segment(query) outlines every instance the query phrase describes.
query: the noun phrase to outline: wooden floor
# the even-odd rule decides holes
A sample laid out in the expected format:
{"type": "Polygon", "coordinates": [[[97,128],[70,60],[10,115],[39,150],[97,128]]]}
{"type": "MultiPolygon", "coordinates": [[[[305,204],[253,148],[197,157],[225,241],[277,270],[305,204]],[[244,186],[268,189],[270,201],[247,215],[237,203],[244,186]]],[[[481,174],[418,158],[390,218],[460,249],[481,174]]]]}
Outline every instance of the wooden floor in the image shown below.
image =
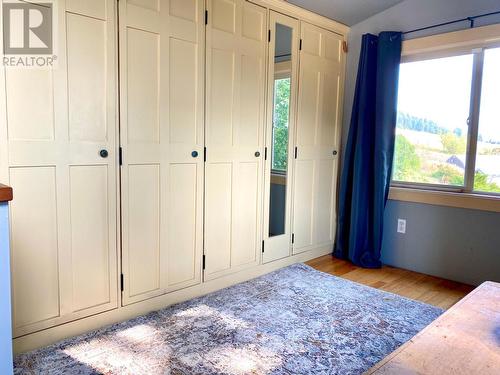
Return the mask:
{"type": "Polygon", "coordinates": [[[311,260],[307,264],[320,271],[324,272],[379,289],[390,292],[409,298],[427,303],[444,309],[448,309],[475,288],[471,286],[415,272],[387,266],[384,266],[380,269],[364,269],[356,266],[346,261],[333,258],[330,254],[322,257],[311,260]]]}

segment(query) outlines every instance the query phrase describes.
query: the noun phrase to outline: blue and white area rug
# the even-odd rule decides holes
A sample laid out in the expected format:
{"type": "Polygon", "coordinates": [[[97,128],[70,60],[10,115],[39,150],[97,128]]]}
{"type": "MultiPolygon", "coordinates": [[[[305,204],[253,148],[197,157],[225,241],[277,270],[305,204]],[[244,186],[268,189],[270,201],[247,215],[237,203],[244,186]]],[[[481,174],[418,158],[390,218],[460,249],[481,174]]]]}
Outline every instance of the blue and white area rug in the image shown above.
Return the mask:
{"type": "Polygon", "coordinates": [[[297,264],[244,283],[140,317],[60,342],[54,345],[18,356],[15,360],[15,374],[276,374],[359,374],[366,370],[413,336],[441,314],[442,310],[425,304],[371,288],[323,273],[303,264],[297,264]]]}

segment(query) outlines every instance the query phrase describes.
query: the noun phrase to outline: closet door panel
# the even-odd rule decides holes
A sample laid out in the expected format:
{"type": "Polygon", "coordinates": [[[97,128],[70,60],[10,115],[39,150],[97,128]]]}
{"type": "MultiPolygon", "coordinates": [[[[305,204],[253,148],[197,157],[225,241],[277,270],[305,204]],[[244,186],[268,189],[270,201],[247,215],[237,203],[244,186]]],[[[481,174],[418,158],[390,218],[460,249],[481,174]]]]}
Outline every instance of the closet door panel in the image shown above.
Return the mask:
{"type": "Polygon", "coordinates": [[[297,123],[297,153],[294,198],[294,230],[295,236],[294,253],[298,253],[318,247],[333,245],[334,240],[337,169],[337,158],[333,151],[338,150],[338,138],[340,119],[342,73],[344,66],[344,55],[341,51],[342,36],[309,24],[302,22],[301,27],[303,46],[300,55],[299,91],[297,123]]]}
{"type": "Polygon", "coordinates": [[[169,132],[168,136],[170,149],[169,158],[167,213],[167,270],[166,285],[167,291],[177,290],[201,282],[201,262],[203,239],[203,190],[204,168],[203,152],[204,136],[203,126],[204,64],[204,2],[199,0],[171,1],[169,5],[170,20],[169,54],[168,67],[169,87],[168,93],[169,111],[168,122],[169,132]]]}
{"type": "Polygon", "coordinates": [[[50,141],[54,139],[54,115],[53,92],[53,75],[50,70],[22,69],[13,69],[6,72],[6,94],[9,99],[9,104],[7,108],[7,122],[9,125],[9,140],[12,141],[50,141]],[[30,103],[30,110],[26,110],[26,103],[30,103]]]}
{"type": "Polygon", "coordinates": [[[206,263],[205,278],[210,279],[257,264],[261,248],[261,229],[263,134],[265,83],[266,9],[242,0],[210,0],[208,4],[207,49],[207,80],[206,143],[207,151],[205,207],[205,245],[206,263]]]}
{"type": "Polygon", "coordinates": [[[335,147],[338,141],[337,138],[338,131],[337,124],[340,108],[339,109],[340,101],[339,99],[340,95],[339,91],[340,89],[340,76],[333,74],[325,74],[324,78],[323,95],[328,98],[330,98],[327,104],[323,106],[320,130],[321,131],[320,140],[320,145],[329,149],[330,148],[335,147]]]}
{"type": "Polygon", "coordinates": [[[18,191],[11,210],[14,319],[14,337],[22,335],[115,308],[118,299],[116,202],[117,198],[116,164],[118,160],[116,144],[116,87],[115,2],[111,0],[80,2],[68,0],[55,8],[57,21],[57,66],[52,69],[1,69],[0,78],[6,89],[5,94],[6,121],[0,122],[1,131],[8,136],[0,139],[0,149],[5,150],[0,161],[1,173],[9,177],[10,182],[18,191]],[[108,151],[108,157],[101,157],[100,150],[108,151]]]}
{"type": "Polygon", "coordinates": [[[235,91],[235,55],[232,51],[228,51],[215,48],[211,51],[211,59],[210,63],[211,73],[210,75],[212,95],[208,98],[210,107],[206,107],[210,117],[210,122],[213,126],[207,126],[207,143],[218,145],[231,145],[233,138],[233,103],[235,91]]]}
{"type": "Polygon", "coordinates": [[[240,266],[258,261],[256,250],[261,246],[257,243],[258,239],[256,235],[259,222],[257,215],[260,213],[259,206],[260,201],[259,196],[260,188],[257,184],[260,182],[259,175],[259,163],[255,162],[247,162],[243,163],[238,163],[233,180],[237,182],[237,189],[233,189],[233,212],[232,249],[231,266],[240,266]]]}
{"type": "Polygon", "coordinates": [[[170,95],[169,102],[170,139],[172,144],[196,144],[198,132],[198,107],[199,101],[203,99],[199,97],[201,88],[198,83],[197,45],[191,42],[171,38],[170,41],[170,92],[175,94],[170,95]]]}
{"type": "Polygon", "coordinates": [[[58,234],[56,183],[55,167],[23,167],[10,169],[10,185],[15,189],[16,199],[11,202],[11,227],[13,306],[13,327],[20,327],[55,318],[60,317],[59,266],[59,250],[57,242],[58,234]]]}
{"type": "Polygon", "coordinates": [[[257,150],[261,147],[262,137],[261,133],[262,131],[262,112],[263,108],[262,104],[264,92],[261,92],[264,79],[263,62],[261,57],[257,58],[253,56],[242,55],[241,60],[241,73],[240,77],[241,87],[241,110],[240,117],[241,121],[237,129],[237,144],[257,150]]]}
{"type": "Polygon", "coordinates": [[[129,5],[135,5],[145,10],[151,10],[157,12],[160,10],[160,1],[162,0],[129,0],[127,1],[129,5]]]}
{"type": "Polygon", "coordinates": [[[197,240],[197,198],[199,167],[195,164],[184,164],[170,164],[169,187],[169,221],[168,226],[169,230],[168,243],[168,266],[167,271],[168,285],[172,287],[196,279],[198,257],[196,244],[197,240]]]}
{"type": "Polygon", "coordinates": [[[320,86],[321,78],[319,73],[313,70],[308,70],[307,64],[307,60],[303,58],[302,64],[306,66],[301,67],[299,94],[300,100],[298,110],[297,133],[297,146],[306,146],[305,151],[307,153],[307,147],[313,147],[315,143],[318,124],[320,92],[320,86]]]}
{"type": "Polygon", "coordinates": [[[125,305],[192,285],[201,282],[203,169],[203,87],[204,8],[202,0],[177,1],[167,0],[153,2],[128,0],[120,4],[120,15],[123,20],[120,43],[122,56],[127,58],[121,66],[121,79],[122,125],[121,142],[123,150],[122,191],[124,292],[122,297],[125,305]],[[155,230],[138,231],[133,227],[145,217],[155,230]],[[148,244],[147,262],[141,262],[141,243],[148,244]],[[155,187],[147,186],[141,181],[143,172],[147,172],[148,180],[155,187]],[[145,208],[140,206],[141,199],[145,208]],[[134,173],[142,168],[141,173],[134,173]]]}
{"type": "Polygon", "coordinates": [[[108,170],[106,166],[70,166],[70,196],[71,226],[71,253],[73,276],[73,291],[75,310],[81,310],[110,302],[110,275],[109,244],[110,240],[108,230],[108,207],[109,203],[108,190],[108,170]]]}
{"type": "Polygon", "coordinates": [[[160,255],[160,169],[158,165],[128,165],[128,184],[127,189],[128,197],[128,204],[126,208],[128,215],[127,225],[128,231],[124,233],[123,240],[127,243],[126,264],[128,268],[123,271],[129,276],[125,281],[129,291],[129,296],[133,297],[147,293],[155,292],[160,289],[160,269],[159,265],[160,255]]]}
{"type": "Polygon", "coordinates": [[[316,207],[315,218],[315,235],[316,237],[314,242],[320,244],[333,242],[334,227],[333,222],[334,220],[332,208],[334,204],[334,194],[335,188],[334,173],[336,169],[334,159],[325,159],[318,162],[318,191],[316,199],[318,203],[316,207]]]}
{"type": "Polygon", "coordinates": [[[196,22],[199,15],[199,1],[195,0],[170,0],[170,15],[180,19],[196,22]]]}
{"type": "Polygon", "coordinates": [[[295,239],[294,244],[294,248],[300,248],[313,245],[313,207],[311,203],[314,201],[314,189],[315,165],[312,160],[298,160],[295,165],[295,176],[294,197],[296,197],[294,204],[294,214],[293,218],[294,222],[294,235],[295,239]]]}
{"type": "Polygon", "coordinates": [[[211,27],[218,30],[232,34],[236,33],[236,27],[239,8],[237,11],[237,8],[239,6],[238,2],[234,0],[213,0],[208,4],[211,5],[211,27]]]}
{"type": "Polygon", "coordinates": [[[159,138],[159,35],[146,31],[127,28],[127,99],[126,103],[127,107],[127,133],[128,137],[127,142],[130,147],[136,144],[153,143],[158,143],[159,138]]]}
{"type": "Polygon", "coordinates": [[[106,89],[107,85],[106,78],[106,25],[105,21],[74,14],[67,14],[67,40],[68,90],[70,141],[105,141],[107,137],[106,114],[106,89]]]}
{"type": "Polygon", "coordinates": [[[66,15],[66,53],[69,150],[69,166],[67,172],[67,183],[70,221],[68,238],[70,250],[71,274],[70,293],[72,297],[71,311],[76,312],[85,311],[96,313],[117,305],[117,292],[116,201],[117,197],[116,170],[117,157],[115,140],[116,124],[115,104],[116,100],[116,76],[114,4],[90,1],[85,6],[73,8],[74,4],[68,3],[68,11],[66,15]],[[110,156],[104,158],[99,155],[101,150],[106,150],[110,156]]]}
{"type": "Polygon", "coordinates": [[[83,1],[79,0],[66,0],[66,6],[68,11],[75,13],[87,15],[87,16],[99,19],[106,19],[106,13],[109,11],[106,7],[106,2],[101,0],[87,0],[83,1]]]}
{"type": "Polygon", "coordinates": [[[206,166],[205,197],[205,231],[204,235],[205,241],[205,249],[211,250],[209,260],[206,264],[206,273],[210,274],[227,270],[231,267],[232,220],[232,189],[226,187],[231,186],[233,173],[232,163],[211,163],[206,166]]]}

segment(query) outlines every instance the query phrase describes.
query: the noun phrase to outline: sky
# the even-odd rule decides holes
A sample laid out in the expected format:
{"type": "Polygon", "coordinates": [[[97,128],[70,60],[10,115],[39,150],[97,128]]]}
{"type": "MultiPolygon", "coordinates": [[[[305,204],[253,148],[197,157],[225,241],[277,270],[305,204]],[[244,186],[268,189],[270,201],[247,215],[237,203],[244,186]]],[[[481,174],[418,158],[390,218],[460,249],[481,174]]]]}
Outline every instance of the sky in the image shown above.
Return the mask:
{"type": "Polygon", "coordinates": [[[500,48],[496,48],[494,49],[489,49],[485,51],[485,60],[483,74],[481,101],[481,108],[479,124],[479,133],[485,135],[489,138],[500,141],[500,48]]]}
{"type": "MultiPolygon", "coordinates": [[[[401,64],[398,103],[398,111],[407,113],[414,116],[431,120],[452,131],[456,128],[461,128],[465,135],[467,128],[467,119],[469,115],[473,54],[463,55],[401,64]]],[[[486,139],[500,139],[500,48],[485,50],[479,133],[486,139]]]]}

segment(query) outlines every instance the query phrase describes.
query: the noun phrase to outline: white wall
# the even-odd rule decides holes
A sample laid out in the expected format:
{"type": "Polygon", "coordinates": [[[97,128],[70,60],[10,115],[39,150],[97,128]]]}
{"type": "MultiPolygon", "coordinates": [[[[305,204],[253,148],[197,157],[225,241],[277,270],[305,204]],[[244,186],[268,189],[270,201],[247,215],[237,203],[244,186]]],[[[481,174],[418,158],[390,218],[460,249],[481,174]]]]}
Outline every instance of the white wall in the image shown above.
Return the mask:
{"type": "MultiPolygon", "coordinates": [[[[472,284],[477,284],[487,279],[500,281],[500,231],[493,228],[500,228],[500,214],[487,212],[390,201],[385,213],[384,241],[382,248],[382,261],[387,264],[472,284]],[[407,235],[396,234],[397,217],[407,219],[407,235]]],[[[382,31],[405,31],[489,12],[500,11],[500,0],[407,0],[352,27],[349,39],[349,50],[347,64],[343,136],[343,144],[345,145],[349,124],[355,87],[361,40],[361,36],[365,33],[377,34],[382,31]]],[[[467,22],[407,35],[411,38],[468,28],[467,22]]],[[[500,23],[500,15],[475,20],[477,26],[500,23]]]]}

